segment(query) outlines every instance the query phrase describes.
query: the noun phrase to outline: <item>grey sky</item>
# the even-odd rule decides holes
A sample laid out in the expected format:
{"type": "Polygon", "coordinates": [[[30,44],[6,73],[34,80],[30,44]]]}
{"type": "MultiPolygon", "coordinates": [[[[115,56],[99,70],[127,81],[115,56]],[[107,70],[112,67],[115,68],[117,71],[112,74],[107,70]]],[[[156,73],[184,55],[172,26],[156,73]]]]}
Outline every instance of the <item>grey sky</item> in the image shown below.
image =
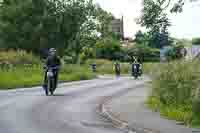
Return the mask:
{"type": "MultiPolygon", "coordinates": [[[[185,38],[200,37],[200,29],[198,29],[200,26],[200,2],[194,4],[190,3],[185,5],[183,13],[174,15],[170,15],[170,18],[172,23],[172,27],[170,27],[170,32],[172,36],[180,38],[185,38]]],[[[125,23],[124,25],[125,29],[125,36],[133,37],[134,35],[141,27],[134,22],[135,18],[139,17],[142,9],[141,0],[94,0],[98,3],[106,10],[113,13],[116,17],[121,17],[123,14],[125,23]]]]}

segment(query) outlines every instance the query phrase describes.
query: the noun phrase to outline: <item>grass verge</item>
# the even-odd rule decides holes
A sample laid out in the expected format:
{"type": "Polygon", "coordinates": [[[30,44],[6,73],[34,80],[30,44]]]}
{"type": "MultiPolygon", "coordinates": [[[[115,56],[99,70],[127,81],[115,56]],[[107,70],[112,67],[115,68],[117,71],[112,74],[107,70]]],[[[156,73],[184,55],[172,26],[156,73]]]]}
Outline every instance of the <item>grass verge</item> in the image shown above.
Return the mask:
{"type": "MultiPolygon", "coordinates": [[[[25,87],[30,87],[40,85],[43,83],[43,77],[44,73],[42,68],[40,66],[37,66],[33,67],[28,67],[30,68],[24,67],[16,67],[15,69],[3,70],[0,69],[0,89],[9,89],[25,87]]],[[[64,81],[66,82],[71,81],[86,80],[94,78],[95,76],[89,69],[87,66],[69,65],[65,65],[60,72],[59,79],[60,81],[64,81]]]]}
{"type": "Polygon", "coordinates": [[[162,117],[172,120],[176,120],[178,122],[176,123],[180,123],[183,124],[187,126],[191,126],[192,118],[192,106],[190,105],[178,105],[180,106],[174,105],[165,105],[160,102],[160,99],[151,96],[151,97],[148,98],[147,102],[147,106],[152,110],[155,112],[159,112],[162,117]]]}
{"type": "Polygon", "coordinates": [[[199,76],[200,68],[200,61],[197,60],[195,61],[188,62],[184,61],[175,61],[167,63],[161,64],[158,65],[160,66],[153,66],[156,68],[152,68],[151,72],[150,72],[152,76],[152,90],[148,99],[147,102],[148,107],[152,109],[153,111],[157,111],[160,112],[161,116],[181,122],[190,127],[199,127],[200,123],[200,99],[199,86],[200,74],[199,76]]]}

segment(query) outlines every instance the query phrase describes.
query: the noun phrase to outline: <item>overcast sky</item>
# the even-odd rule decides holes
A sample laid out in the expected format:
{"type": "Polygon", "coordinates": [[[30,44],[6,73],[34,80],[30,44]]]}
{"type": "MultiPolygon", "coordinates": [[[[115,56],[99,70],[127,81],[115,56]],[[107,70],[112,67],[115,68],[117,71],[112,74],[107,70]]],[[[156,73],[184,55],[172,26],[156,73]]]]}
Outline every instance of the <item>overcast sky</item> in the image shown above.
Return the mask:
{"type": "MultiPolygon", "coordinates": [[[[143,0],[94,0],[98,3],[106,10],[112,13],[117,17],[121,17],[122,15],[124,16],[124,20],[125,36],[132,37],[133,37],[138,30],[142,28],[141,27],[135,23],[135,19],[139,17],[141,13],[142,6],[141,1],[143,0]]],[[[171,18],[172,25],[170,28],[170,32],[172,36],[179,38],[185,38],[200,37],[200,2],[194,4],[190,3],[185,5],[184,7],[184,11],[180,14],[172,15],[170,15],[170,20],[171,18]]]]}

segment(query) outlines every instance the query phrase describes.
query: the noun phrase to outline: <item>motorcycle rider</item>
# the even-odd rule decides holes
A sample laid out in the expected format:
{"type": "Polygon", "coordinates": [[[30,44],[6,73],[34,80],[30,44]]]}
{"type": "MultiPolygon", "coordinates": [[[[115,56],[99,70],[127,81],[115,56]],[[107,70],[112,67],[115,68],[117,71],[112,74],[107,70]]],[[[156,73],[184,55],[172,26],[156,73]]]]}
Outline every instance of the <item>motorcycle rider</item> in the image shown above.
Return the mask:
{"type": "Polygon", "coordinates": [[[115,69],[116,76],[120,76],[121,71],[120,64],[117,60],[114,65],[115,69]]]}
{"type": "Polygon", "coordinates": [[[138,61],[136,57],[133,57],[134,60],[132,64],[132,76],[136,75],[135,74],[139,76],[140,74],[140,65],[141,65],[138,61]]]}
{"type": "MultiPolygon", "coordinates": [[[[60,59],[57,55],[57,52],[55,48],[50,48],[49,50],[49,54],[46,61],[45,66],[45,68],[54,68],[56,69],[53,69],[54,76],[55,80],[54,79],[55,83],[54,82],[55,86],[56,87],[57,87],[58,77],[59,69],[61,65],[61,63],[60,59]]],[[[44,79],[44,83],[43,88],[47,88],[47,69],[46,69],[44,79]]]]}

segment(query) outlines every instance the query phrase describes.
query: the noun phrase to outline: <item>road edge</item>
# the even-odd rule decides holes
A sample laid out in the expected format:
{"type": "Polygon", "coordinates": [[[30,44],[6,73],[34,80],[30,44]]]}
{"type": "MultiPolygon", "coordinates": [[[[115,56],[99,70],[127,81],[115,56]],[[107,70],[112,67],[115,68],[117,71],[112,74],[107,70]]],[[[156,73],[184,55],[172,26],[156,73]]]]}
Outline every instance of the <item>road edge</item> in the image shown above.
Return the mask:
{"type": "Polygon", "coordinates": [[[130,124],[125,120],[121,119],[117,116],[118,115],[114,113],[107,108],[106,105],[110,103],[113,99],[112,97],[107,97],[109,98],[105,98],[99,105],[98,108],[98,112],[100,116],[108,120],[110,120],[113,126],[113,127],[118,128],[122,130],[124,130],[128,133],[139,133],[137,132],[142,133],[140,132],[147,133],[160,133],[162,132],[153,129],[145,128],[139,128],[128,125],[130,124]]]}

